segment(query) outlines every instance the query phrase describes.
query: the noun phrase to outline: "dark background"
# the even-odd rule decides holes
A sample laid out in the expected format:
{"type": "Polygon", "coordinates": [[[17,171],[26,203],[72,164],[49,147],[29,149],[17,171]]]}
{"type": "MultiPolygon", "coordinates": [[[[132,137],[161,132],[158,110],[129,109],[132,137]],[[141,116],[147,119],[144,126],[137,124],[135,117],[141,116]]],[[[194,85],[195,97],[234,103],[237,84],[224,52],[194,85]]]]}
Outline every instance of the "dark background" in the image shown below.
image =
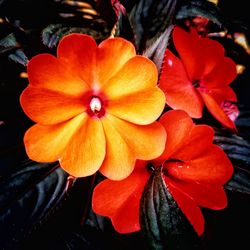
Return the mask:
{"type": "MultiPolygon", "coordinates": [[[[23,249],[53,249],[57,248],[66,249],[135,249],[144,247],[139,234],[121,235],[114,232],[109,222],[106,222],[108,230],[101,236],[97,235],[95,230],[90,227],[83,229],[78,223],[83,211],[83,203],[80,196],[86,195],[83,190],[89,182],[83,184],[78,182],[71,196],[66,202],[63,209],[59,209],[53,218],[27,237],[22,244],[23,249]],[[97,248],[93,248],[77,236],[82,233],[87,235],[87,239],[97,248]],[[67,225],[67,222],[73,229],[72,233],[67,225]],[[96,237],[100,237],[99,242],[96,237]]],[[[24,114],[20,106],[19,97],[22,91],[27,85],[27,78],[21,78],[20,74],[26,71],[26,67],[9,59],[9,53],[2,53],[0,57],[0,179],[8,174],[14,166],[21,165],[27,157],[25,153],[22,140],[24,133],[32,123],[24,114]]],[[[46,52],[54,53],[56,48],[49,48],[43,45],[41,37],[42,29],[51,23],[56,23],[62,20],[57,14],[57,6],[51,1],[41,0],[33,1],[9,0],[7,4],[0,4],[0,16],[8,16],[9,24],[7,25],[0,23],[0,39],[10,32],[16,32],[18,39],[28,59],[39,53],[46,52]],[[28,31],[28,35],[19,30],[18,25],[28,31]]],[[[203,209],[206,223],[206,230],[203,237],[203,249],[249,249],[250,226],[250,203],[249,194],[228,191],[228,207],[220,212],[203,209]]],[[[232,22],[236,30],[243,32],[250,42],[250,15],[247,1],[241,0],[220,0],[219,7],[227,19],[232,22]]],[[[250,108],[250,71],[249,56],[236,50],[230,50],[230,43],[224,42],[228,48],[227,52],[236,62],[243,63],[246,67],[244,73],[240,75],[232,85],[236,92],[239,100],[239,104],[250,108]]],[[[22,247],[14,245],[10,249],[18,249],[22,247]]],[[[113,16],[109,17],[113,22],[113,16]]],[[[18,216],[22,216],[21,210],[18,216]]]]}

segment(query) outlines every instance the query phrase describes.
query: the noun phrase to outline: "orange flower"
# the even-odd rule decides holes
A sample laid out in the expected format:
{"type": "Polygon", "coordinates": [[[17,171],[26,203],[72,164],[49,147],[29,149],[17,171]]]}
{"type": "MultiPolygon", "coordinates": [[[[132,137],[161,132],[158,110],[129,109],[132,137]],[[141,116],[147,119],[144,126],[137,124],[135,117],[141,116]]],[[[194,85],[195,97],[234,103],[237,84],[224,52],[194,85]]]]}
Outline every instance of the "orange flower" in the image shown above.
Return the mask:
{"type": "Polygon", "coordinates": [[[166,134],[162,125],[155,121],[160,115],[164,107],[165,99],[164,93],[157,86],[157,71],[155,65],[145,57],[136,55],[134,46],[129,42],[121,38],[107,39],[97,46],[94,40],[89,36],[81,34],[72,34],[64,37],[60,42],[57,51],[57,58],[48,54],[42,54],[35,57],[28,64],[29,85],[23,92],[21,96],[21,105],[26,114],[37,123],[26,132],[24,139],[27,154],[33,160],[40,162],[51,162],[59,160],[63,169],[73,176],[80,177],[91,175],[98,170],[108,178],[118,180],[127,177],[133,170],[136,159],[148,160],[159,156],[164,149],[166,134]]]}
{"type": "Polygon", "coordinates": [[[165,92],[167,104],[174,109],[181,109],[187,112],[192,118],[201,118],[204,105],[204,103],[213,116],[226,127],[236,131],[234,123],[224,111],[223,106],[225,102],[236,102],[237,98],[234,91],[228,86],[237,76],[235,63],[230,58],[226,57],[223,46],[218,42],[208,38],[203,38],[199,37],[195,30],[192,29],[190,34],[179,27],[175,27],[173,34],[173,41],[181,59],[177,57],[171,52],[168,49],[165,54],[165,59],[159,83],[160,88],[165,92]]]}
{"type": "MultiPolygon", "coordinates": [[[[189,220],[198,234],[201,235],[204,230],[204,219],[200,207],[203,207],[217,210],[225,208],[227,204],[227,198],[223,186],[229,179],[232,176],[233,168],[231,163],[224,152],[216,145],[212,144],[214,132],[211,127],[204,125],[195,125],[192,120],[184,111],[177,110],[173,110],[164,114],[160,120],[167,132],[168,137],[164,153],[152,163],[157,167],[163,163],[164,180],[173,197],[184,214],[189,220]]],[[[150,173],[147,167],[147,162],[143,161],[137,161],[136,167],[131,175],[127,178],[121,181],[104,180],[96,186],[93,195],[92,205],[95,212],[101,215],[110,217],[116,230],[121,233],[128,233],[140,230],[139,215],[140,199],[144,188],[150,176],[150,173]]]]}

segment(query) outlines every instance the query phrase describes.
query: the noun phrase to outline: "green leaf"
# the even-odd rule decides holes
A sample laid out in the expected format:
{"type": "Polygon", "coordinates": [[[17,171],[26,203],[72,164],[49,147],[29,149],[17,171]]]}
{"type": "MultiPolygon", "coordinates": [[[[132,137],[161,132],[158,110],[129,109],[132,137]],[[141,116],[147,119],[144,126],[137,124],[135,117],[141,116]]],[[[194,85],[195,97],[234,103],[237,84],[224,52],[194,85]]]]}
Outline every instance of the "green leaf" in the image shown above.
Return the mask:
{"type": "Polygon", "coordinates": [[[157,168],[150,178],[145,188],[141,199],[140,208],[140,223],[142,232],[147,241],[150,248],[158,250],[165,249],[198,249],[199,239],[193,228],[176,203],[162,177],[162,168],[157,168]]]}
{"type": "Polygon", "coordinates": [[[107,35],[106,31],[103,31],[92,29],[88,27],[74,27],[66,26],[63,24],[49,24],[42,32],[42,38],[44,45],[48,46],[50,48],[55,47],[61,39],[62,37],[71,33],[80,33],[87,34],[93,37],[95,40],[100,41],[104,39],[107,35]]]}
{"type": "Polygon", "coordinates": [[[14,34],[12,33],[9,34],[2,39],[0,41],[0,54],[5,53],[5,52],[13,49],[19,46],[18,45],[18,44],[14,34]]]}
{"type": "MultiPolygon", "coordinates": [[[[225,130],[221,130],[215,129],[214,143],[220,146],[224,151],[227,155],[231,161],[234,167],[234,173],[231,179],[225,186],[225,188],[232,191],[246,194],[250,195],[250,142],[248,136],[245,132],[240,135],[233,134],[225,130]]],[[[249,132],[249,112],[245,109],[243,113],[241,109],[240,115],[236,121],[237,128],[241,130],[243,126],[249,132]]]]}
{"type": "Polygon", "coordinates": [[[150,0],[139,0],[134,6],[129,14],[128,14],[131,26],[134,31],[136,39],[136,45],[139,52],[141,53],[150,46],[153,45],[152,44],[172,23],[175,12],[175,8],[178,0],[164,0],[160,1],[150,0]]]}
{"type": "Polygon", "coordinates": [[[228,23],[225,18],[220,11],[220,9],[213,3],[206,0],[192,0],[188,1],[184,1],[187,2],[181,6],[175,17],[177,19],[184,19],[192,17],[201,16],[207,18],[211,21],[216,24],[220,27],[228,27],[228,23]]]}
{"type": "Polygon", "coordinates": [[[241,167],[235,166],[235,170],[232,178],[231,179],[225,186],[226,189],[235,192],[237,192],[245,194],[250,195],[250,168],[248,171],[240,168],[241,167]]]}
{"type": "Polygon", "coordinates": [[[173,27],[173,25],[170,25],[161,35],[156,41],[154,41],[150,47],[148,47],[144,53],[144,55],[152,60],[156,65],[159,73],[160,72],[161,72],[163,62],[166,49],[168,45],[169,40],[173,27]]]}
{"type": "Polygon", "coordinates": [[[13,53],[11,53],[8,57],[8,58],[17,63],[19,63],[25,66],[27,65],[28,61],[28,59],[24,52],[20,49],[18,49],[13,53]]]}
{"type": "Polygon", "coordinates": [[[234,163],[243,168],[246,167],[250,168],[250,142],[242,137],[224,130],[220,130],[216,129],[215,131],[214,142],[215,144],[219,145],[233,162],[234,163]]]}
{"type": "Polygon", "coordinates": [[[0,246],[13,247],[20,241],[26,237],[39,225],[49,217],[65,196],[68,190],[71,185],[67,178],[68,176],[59,166],[58,164],[41,164],[33,162],[29,162],[17,169],[16,169],[11,173],[6,176],[2,176],[0,184],[0,246]]]}

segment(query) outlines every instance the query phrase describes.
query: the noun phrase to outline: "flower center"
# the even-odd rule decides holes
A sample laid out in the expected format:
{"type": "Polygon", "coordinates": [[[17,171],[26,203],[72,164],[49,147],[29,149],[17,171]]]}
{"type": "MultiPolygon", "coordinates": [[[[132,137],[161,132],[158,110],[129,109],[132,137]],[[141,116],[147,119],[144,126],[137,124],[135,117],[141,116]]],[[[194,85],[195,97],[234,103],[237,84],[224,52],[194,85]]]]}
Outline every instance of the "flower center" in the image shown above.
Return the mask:
{"type": "Polygon", "coordinates": [[[105,112],[101,98],[97,97],[98,96],[93,96],[90,100],[88,110],[87,109],[88,114],[92,117],[98,117],[98,118],[102,117],[105,113],[105,112]]]}
{"type": "Polygon", "coordinates": [[[196,88],[200,86],[200,80],[194,80],[192,83],[192,85],[196,88]]]}
{"type": "Polygon", "coordinates": [[[102,105],[101,100],[97,97],[93,97],[90,102],[90,108],[93,113],[99,113],[102,107],[102,105]]]}

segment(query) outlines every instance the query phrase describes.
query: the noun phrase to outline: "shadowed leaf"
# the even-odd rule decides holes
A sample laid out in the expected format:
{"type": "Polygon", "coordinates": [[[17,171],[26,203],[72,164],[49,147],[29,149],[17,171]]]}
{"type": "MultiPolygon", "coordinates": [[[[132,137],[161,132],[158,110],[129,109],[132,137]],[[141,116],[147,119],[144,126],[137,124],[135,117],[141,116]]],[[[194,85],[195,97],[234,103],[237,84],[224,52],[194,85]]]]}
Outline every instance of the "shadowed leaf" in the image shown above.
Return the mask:
{"type": "Polygon", "coordinates": [[[140,221],[143,234],[148,243],[150,249],[170,249],[198,249],[199,239],[193,228],[183,214],[174,200],[165,183],[162,177],[162,168],[158,168],[151,176],[145,188],[141,199],[140,210],[140,221]]]}
{"type": "Polygon", "coordinates": [[[7,176],[1,177],[0,190],[0,232],[1,236],[0,241],[0,246],[12,247],[31,233],[31,231],[45,220],[46,218],[60,202],[65,196],[70,184],[67,179],[68,175],[60,168],[58,164],[40,164],[33,162],[29,162],[20,168],[7,176]]]}

